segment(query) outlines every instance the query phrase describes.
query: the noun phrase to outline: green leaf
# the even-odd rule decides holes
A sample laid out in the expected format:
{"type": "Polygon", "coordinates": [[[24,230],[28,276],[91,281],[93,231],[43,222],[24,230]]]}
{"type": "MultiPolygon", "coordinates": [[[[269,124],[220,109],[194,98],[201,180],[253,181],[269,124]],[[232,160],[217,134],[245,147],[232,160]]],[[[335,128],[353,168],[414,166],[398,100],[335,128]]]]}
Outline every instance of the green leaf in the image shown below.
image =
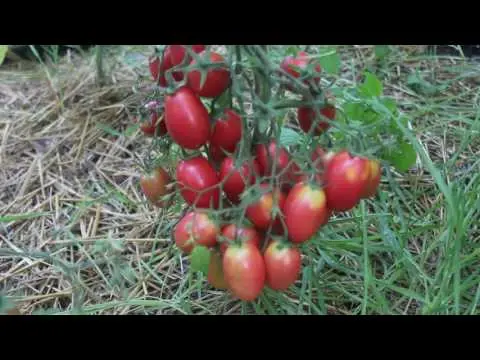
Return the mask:
{"type": "Polygon", "coordinates": [[[405,172],[409,170],[411,166],[415,164],[417,156],[416,152],[413,145],[405,141],[401,141],[395,146],[391,147],[386,151],[384,155],[384,159],[390,162],[398,171],[405,172]]]}
{"type": "Polygon", "coordinates": [[[0,45],[0,64],[1,66],[6,56],[8,49],[8,45],[0,45]]]}
{"type": "Polygon", "coordinates": [[[375,48],[375,55],[377,59],[382,60],[389,54],[390,54],[391,50],[389,45],[376,45],[375,48]]]}
{"type": "Polygon", "coordinates": [[[410,74],[407,79],[407,86],[419,94],[430,96],[428,95],[434,95],[439,92],[440,89],[426,80],[421,77],[418,73],[413,73],[415,74],[410,74]]]}
{"type": "Polygon", "coordinates": [[[191,268],[194,271],[199,271],[205,274],[206,275],[208,274],[208,270],[210,259],[210,252],[207,247],[201,246],[195,246],[190,256],[191,268]]]}
{"type": "Polygon", "coordinates": [[[292,129],[285,127],[281,129],[281,131],[279,140],[281,145],[285,146],[289,146],[296,145],[302,141],[302,137],[299,133],[292,129]]]}
{"type": "Polygon", "coordinates": [[[113,136],[118,136],[120,137],[124,135],[118,131],[114,129],[108,125],[98,122],[97,124],[96,122],[96,127],[100,129],[113,136]]]}
{"type": "Polygon", "coordinates": [[[133,125],[131,125],[126,128],[124,135],[128,137],[132,136],[136,131],[139,127],[138,123],[133,125]]]}
{"type": "Polygon", "coordinates": [[[298,52],[299,51],[298,46],[290,46],[286,49],[285,54],[287,56],[295,56],[298,52]]]}
{"type": "Polygon", "coordinates": [[[365,72],[365,78],[364,82],[358,87],[360,94],[366,97],[377,97],[382,95],[383,91],[383,86],[380,80],[373,74],[369,72],[365,72]]]}
{"type": "Polygon", "coordinates": [[[320,53],[322,54],[319,60],[321,66],[323,70],[330,74],[338,74],[338,73],[340,69],[340,57],[334,48],[328,48],[330,49],[325,49],[320,53]]]}
{"type": "Polygon", "coordinates": [[[9,214],[1,216],[0,217],[0,223],[4,223],[16,221],[20,221],[39,217],[47,216],[51,214],[50,212],[30,212],[32,213],[15,214],[9,215],[9,214]]]}

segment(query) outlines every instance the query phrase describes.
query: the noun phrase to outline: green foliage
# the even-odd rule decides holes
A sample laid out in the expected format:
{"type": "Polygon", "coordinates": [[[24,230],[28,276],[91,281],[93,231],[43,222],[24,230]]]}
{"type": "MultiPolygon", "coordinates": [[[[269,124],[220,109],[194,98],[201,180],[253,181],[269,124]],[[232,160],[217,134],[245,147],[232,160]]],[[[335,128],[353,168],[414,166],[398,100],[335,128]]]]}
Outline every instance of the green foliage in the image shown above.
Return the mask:
{"type": "Polygon", "coordinates": [[[340,57],[335,48],[327,48],[323,49],[322,47],[321,54],[321,55],[319,59],[320,64],[323,70],[330,74],[338,74],[340,67],[341,64],[340,57]]]}
{"type": "Polygon", "coordinates": [[[0,64],[1,66],[6,56],[8,49],[8,45],[0,45],[0,64]]]}
{"type": "Polygon", "coordinates": [[[382,95],[383,91],[383,86],[380,80],[373,74],[369,72],[366,72],[364,81],[358,88],[360,94],[367,98],[376,97],[378,97],[382,95]]]}
{"type": "Polygon", "coordinates": [[[201,246],[195,246],[190,256],[191,270],[201,272],[206,275],[208,274],[208,269],[210,261],[210,256],[211,256],[210,252],[207,247],[201,246]]]}

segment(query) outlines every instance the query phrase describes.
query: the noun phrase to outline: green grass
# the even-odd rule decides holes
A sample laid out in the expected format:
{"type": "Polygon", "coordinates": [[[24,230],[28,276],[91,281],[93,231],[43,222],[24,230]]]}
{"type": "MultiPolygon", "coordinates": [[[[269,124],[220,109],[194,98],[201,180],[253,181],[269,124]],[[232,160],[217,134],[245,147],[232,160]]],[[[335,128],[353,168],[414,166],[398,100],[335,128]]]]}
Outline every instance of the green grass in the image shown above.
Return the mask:
{"type": "MultiPolygon", "coordinates": [[[[382,78],[384,91],[395,96],[399,106],[411,120],[416,136],[403,127],[404,132],[418,153],[418,167],[402,175],[389,168],[376,198],[364,201],[348,214],[337,216],[313,239],[302,246],[303,266],[301,276],[294,286],[281,293],[266,289],[256,301],[249,303],[239,302],[227,293],[210,289],[203,274],[190,271],[186,260],[170,241],[170,225],[180,209],[179,204],[168,212],[159,211],[148,215],[148,224],[142,225],[134,215],[146,210],[148,205],[137,203],[127,180],[120,185],[124,191],[120,191],[107,181],[85,183],[82,192],[84,199],[63,208],[69,219],[55,235],[60,243],[45,251],[31,251],[25,244],[21,254],[12,250],[0,249],[0,259],[11,261],[19,257],[40,260],[49,266],[52,275],[59,280],[57,294],[51,289],[52,300],[29,309],[35,313],[74,314],[128,313],[143,314],[329,314],[420,314],[424,315],[443,314],[480,314],[480,159],[480,117],[478,102],[480,92],[475,84],[480,64],[449,58],[409,55],[395,46],[378,67],[369,57],[362,65],[351,47],[340,47],[341,53],[353,63],[356,73],[363,68],[371,68],[382,78]],[[97,239],[85,241],[75,228],[97,206],[113,208],[112,212],[123,215],[104,215],[108,220],[100,220],[97,239]],[[416,68],[420,77],[439,90],[425,93],[408,87],[408,76],[414,73],[416,68]],[[141,238],[156,239],[143,243],[141,238]],[[396,72],[402,67],[400,77],[396,72]]],[[[0,222],[28,221],[51,216],[51,212],[35,212],[1,215],[0,222]]],[[[32,295],[11,281],[4,291],[10,300],[20,302],[32,295]]],[[[121,138],[125,130],[101,122],[96,127],[109,135],[121,138]]],[[[132,57],[127,48],[119,49],[117,61],[132,57]]],[[[55,72],[47,72],[49,80],[55,72]]]]}

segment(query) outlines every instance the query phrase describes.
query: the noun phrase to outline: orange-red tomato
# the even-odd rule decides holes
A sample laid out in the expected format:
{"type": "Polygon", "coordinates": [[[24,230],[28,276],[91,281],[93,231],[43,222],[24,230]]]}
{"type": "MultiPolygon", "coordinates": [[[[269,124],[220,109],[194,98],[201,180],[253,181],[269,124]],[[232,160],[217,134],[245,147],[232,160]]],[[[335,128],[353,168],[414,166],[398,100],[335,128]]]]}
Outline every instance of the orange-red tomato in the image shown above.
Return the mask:
{"type": "Polygon", "coordinates": [[[327,201],[324,191],[317,185],[313,185],[308,183],[300,182],[295,185],[287,196],[284,206],[285,221],[289,239],[295,243],[301,243],[309,240],[320,228],[328,219],[327,201]]]}
{"type": "Polygon", "coordinates": [[[240,299],[246,301],[254,301],[261,293],[265,284],[265,279],[266,275],[264,259],[256,245],[246,242],[238,244],[233,244],[227,248],[223,258],[223,264],[224,276],[229,288],[234,295],[240,299]]]}
{"type": "Polygon", "coordinates": [[[277,213],[277,215],[274,219],[272,210],[275,204],[276,204],[282,214],[286,196],[280,189],[276,188],[268,191],[270,187],[268,183],[264,183],[260,185],[260,191],[265,191],[257,201],[247,207],[246,216],[256,228],[262,231],[267,231],[271,223],[272,225],[272,230],[276,233],[283,233],[283,225],[280,218],[282,215],[277,213]]]}
{"type": "Polygon", "coordinates": [[[218,208],[220,198],[219,179],[217,173],[208,160],[201,156],[197,156],[192,158],[181,160],[177,166],[176,173],[176,177],[180,191],[180,194],[189,205],[194,205],[198,208],[210,208],[208,207],[218,208]]]}
{"type": "Polygon", "coordinates": [[[299,250],[295,247],[277,240],[273,240],[269,244],[264,254],[264,258],[266,271],[266,283],[271,289],[280,291],[285,290],[297,280],[301,269],[301,255],[299,250]]]}
{"type": "Polygon", "coordinates": [[[381,177],[381,172],[380,163],[375,160],[369,159],[368,162],[369,172],[369,176],[365,187],[362,193],[361,197],[364,198],[373,197],[375,194],[380,183],[381,177]]]}
{"type": "Polygon", "coordinates": [[[219,227],[209,216],[205,211],[190,211],[177,224],[174,231],[174,240],[179,249],[186,253],[190,253],[196,245],[199,245],[207,247],[212,247],[216,245],[217,241],[217,237],[220,231],[219,227]]]}
{"type": "Polygon", "coordinates": [[[236,239],[242,242],[247,242],[251,243],[259,248],[261,243],[261,237],[259,233],[255,229],[251,227],[243,226],[238,227],[234,224],[229,224],[222,228],[221,235],[230,241],[225,241],[220,244],[220,250],[222,254],[224,254],[230,243],[236,239]]]}
{"type": "Polygon", "coordinates": [[[369,173],[368,160],[359,156],[352,157],[348,151],[341,151],[333,156],[329,162],[325,174],[325,191],[327,199],[327,207],[335,211],[347,211],[351,209],[359,203],[369,177],[369,173]]]}
{"type": "Polygon", "coordinates": [[[161,207],[165,206],[167,204],[161,199],[173,190],[168,189],[167,185],[171,184],[171,178],[167,172],[161,167],[156,167],[152,172],[144,174],[140,177],[140,186],[142,191],[150,202],[156,206],[161,207]]]}
{"type": "Polygon", "coordinates": [[[210,261],[208,270],[207,279],[210,284],[215,288],[220,289],[227,289],[228,287],[224,277],[222,258],[219,253],[215,251],[211,251],[210,261]]]}

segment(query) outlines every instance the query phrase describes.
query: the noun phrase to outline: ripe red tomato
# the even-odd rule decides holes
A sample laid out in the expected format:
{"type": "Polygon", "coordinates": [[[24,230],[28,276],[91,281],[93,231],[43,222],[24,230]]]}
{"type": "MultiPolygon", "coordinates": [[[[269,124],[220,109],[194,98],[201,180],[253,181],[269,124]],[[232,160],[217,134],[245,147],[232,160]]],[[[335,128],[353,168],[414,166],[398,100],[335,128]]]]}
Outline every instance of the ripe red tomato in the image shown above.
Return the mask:
{"type": "Polygon", "coordinates": [[[223,258],[223,262],[224,276],[229,288],[234,295],[240,299],[246,301],[251,301],[257,298],[263,290],[266,275],[265,270],[265,264],[259,249],[253,244],[244,242],[240,244],[233,244],[227,248],[223,258]]]}
{"type": "Polygon", "coordinates": [[[225,152],[220,150],[222,149],[229,153],[234,153],[238,144],[242,137],[242,119],[233,109],[225,109],[222,117],[221,117],[214,123],[210,140],[210,146],[216,149],[213,151],[219,152],[216,160],[221,160],[221,158],[225,157],[225,152]]]}
{"type": "Polygon", "coordinates": [[[173,94],[165,96],[165,121],[168,132],[174,141],[185,149],[195,150],[206,144],[210,136],[210,121],[208,111],[195,93],[187,87],[182,87],[173,94]]]}
{"type": "Polygon", "coordinates": [[[327,206],[334,211],[346,211],[351,209],[358,204],[369,177],[368,160],[359,156],[352,157],[348,151],[341,151],[332,157],[327,167],[325,174],[325,191],[327,198],[327,206]]]}
{"type": "MultiPolygon", "coordinates": [[[[187,64],[189,63],[191,59],[189,55],[188,55],[184,46],[186,45],[169,45],[170,50],[169,55],[169,60],[173,66],[181,65],[184,60],[185,56],[187,56],[186,63],[187,64]]],[[[192,46],[192,50],[196,53],[200,53],[205,50],[205,45],[190,45],[192,46]]]]}
{"type": "MultiPolygon", "coordinates": [[[[316,114],[313,108],[307,107],[300,107],[297,111],[297,116],[299,124],[301,128],[305,133],[309,133],[310,130],[313,124],[316,120],[316,114]]],[[[331,120],[335,120],[336,110],[333,105],[327,105],[319,110],[320,114],[331,120]]],[[[318,119],[317,126],[313,131],[312,135],[319,135],[330,127],[330,124],[325,121],[322,121],[322,119],[318,119]]]]}
{"type": "Polygon", "coordinates": [[[291,241],[295,243],[301,243],[307,241],[317,232],[328,217],[327,200],[324,191],[316,185],[300,182],[295,185],[287,196],[284,206],[284,211],[285,221],[288,232],[288,236],[291,241]]]}
{"type": "Polygon", "coordinates": [[[207,208],[212,206],[218,209],[220,197],[220,190],[218,186],[219,179],[215,170],[208,161],[208,160],[201,156],[198,156],[180,161],[176,170],[176,177],[181,195],[189,205],[194,205],[198,208],[207,208]]]}
{"type": "Polygon", "coordinates": [[[247,160],[239,167],[235,168],[235,160],[231,157],[227,157],[222,162],[219,173],[220,181],[223,181],[223,190],[230,201],[234,203],[240,203],[240,196],[245,189],[246,185],[251,185],[255,183],[256,177],[260,174],[260,169],[258,163],[254,158],[252,162],[247,160]]]}
{"type": "Polygon", "coordinates": [[[218,235],[220,230],[218,225],[210,218],[206,212],[200,211],[191,211],[186,214],[177,224],[174,230],[174,240],[179,249],[186,253],[190,253],[196,245],[199,245],[207,247],[212,247],[216,245],[218,235]]]}
{"type": "Polygon", "coordinates": [[[210,284],[215,288],[220,289],[227,289],[228,287],[224,277],[222,258],[219,253],[215,251],[211,251],[210,261],[208,270],[207,279],[210,284]]]}
{"type": "Polygon", "coordinates": [[[269,227],[273,220],[272,231],[278,233],[283,232],[283,225],[280,218],[281,215],[277,213],[277,217],[272,218],[272,211],[275,203],[282,213],[286,197],[284,193],[280,189],[276,188],[273,190],[268,191],[270,187],[269,183],[260,184],[260,190],[266,192],[262,194],[258,201],[248,206],[246,212],[246,216],[254,225],[258,229],[264,231],[268,230],[269,227]]]}
{"type": "MultiPolygon", "coordinates": [[[[296,57],[290,56],[285,57],[280,66],[282,70],[283,70],[295,78],[300,78],[300,72],[306,69],[309,65],[310,61],[306,52],[302,51],[298,52],[296,57]]],[[[319,63],[314,64],[314,73],[320,74],[322,69],[319,63]]],[[[315,76],[313,80],[317,85],[320,81],[320,76],[315,76]]],[[[308,84],[308,82],[312,80],[311,78],[304,79],[304,83],[308,84]]],[[[287,86],[288,90],[293,90],[292,86],[287,86]]]]}
{"type": "Polygon", "coordinates": [[[261,243],[261,237],[259,233],[255,229],[251,227],[243,226],[238,227],[234,224],[230,224],[222,228],[221,234],[230,241],[226,242],[222,242],[220,245],[220,253],[224,254],[230,243],[236,239],[242,242],[247,242],[252,244],[259,248],[261,243]]]}
{"type": "Polygon", "coordinates": [[[154,169],[151,173],[143,174],[140,178],[140,186],[142,191],[151,203],[158,207],[162,207],[167,204],[160,198],[166,195],[172,191],[172,189],[169,190],[167,186],[171,183],[171,178],[167,172],[161,167],[159,167],[154,169]]]}
{"type": "Polygon", "coordinates": [[[380,164],[377,160],[368,159],[368,172],[369,174],[367,182],[361,196],[363,198],[373,197],[375,194],[380,183],[381,177],[381,171],[380,164]]]}
{"type": "Polygon", "coordinates": [[[273,240],[269,244],[265,252],[264,257],[266,272],[266,283],[271,289],[280,291],[285,290],[296,281],[299,275],[301,267],[301,256],[300,252],[297,248],[285,243],[283,243],[277,240],[273,240]]]}
{"type": "MultiPolygon", "coordinates": [[[[226,90],[230,83],[230,71],[226,68],[213,68],[208,70],[203,87],[201,85],[201,72],[198,70],[193,70],[189,72],[187,76],[188,80],[188,84],[199,96],[209,98],[214,98],[219,96],[226,90]]],[[[223,62],[225,61],[223,56],[214,52],[210,52],[210,62],[223,62]]],[[[206,57],[208,52],[202,52],[200,56],[206,57]]],[[[191,65],[196,64],[195,60],[192,60],[191,65]]]]}
{"type": "Polygon", "coordinates": [[[284,169],[288,166],[290,158],[288,151],[282,147],[277,147],[276,141],[272,140],[268,145],[264,144],[257,144],[255,148],[255,152],[256,158],[260,166],[261,174],[264,176],[271,176],[275,168],[275,174],[278,174],[284,169]],[[273,163],[276,158],[276,166],[273,166],[273,163]]]}

